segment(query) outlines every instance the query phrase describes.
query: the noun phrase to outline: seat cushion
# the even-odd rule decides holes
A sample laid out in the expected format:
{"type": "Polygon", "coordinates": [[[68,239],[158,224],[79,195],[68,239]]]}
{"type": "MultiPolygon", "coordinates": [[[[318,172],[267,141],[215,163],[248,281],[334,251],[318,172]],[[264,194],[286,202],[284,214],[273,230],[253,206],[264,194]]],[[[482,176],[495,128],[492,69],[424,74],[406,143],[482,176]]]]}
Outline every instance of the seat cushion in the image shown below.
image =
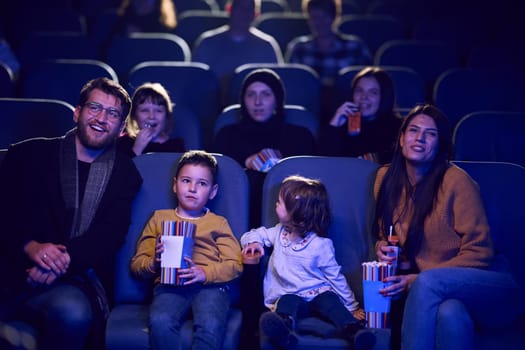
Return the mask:
{"type": "MultiPolygon", "coordinates": [[[[150,349],[148,325],[149,305],[145,304],[122,304],[116,306],[111,312],[107,322],[106,331],[106,350],[139,350],[150,349]]],[[[232,308],[228,319],[223,346],[223,350],[233,350],[237,349],[242,321],[242,315],[240,309],[232,308]]],[[[193,329],[192,321],[188,319],[181,330],[182,347],[180,348],[187,350],[191,349],[193,329]]]]}

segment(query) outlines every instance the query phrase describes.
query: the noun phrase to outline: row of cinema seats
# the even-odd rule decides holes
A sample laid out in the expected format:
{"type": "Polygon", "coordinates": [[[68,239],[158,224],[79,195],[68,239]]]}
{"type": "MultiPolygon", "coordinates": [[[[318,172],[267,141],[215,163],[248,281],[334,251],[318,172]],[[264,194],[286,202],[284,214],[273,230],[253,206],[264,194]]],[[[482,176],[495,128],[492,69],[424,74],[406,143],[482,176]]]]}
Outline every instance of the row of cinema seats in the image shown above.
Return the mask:
{"type": "MultiPolygon", "coordinates": [[[[472,161],[493,161],[512,162],[525,166],[525,140],[522,136],[525,125],[525,112],[501,111],[495,109],[471,112],[459,118],[454,131],[454,159],[472,161]]],[[[34,137],[50,137],[62,135],[75,125],[72,118],[74,106],[59,100],[34,99],[0,98],[0,107],[2,111],[0,135],[0,149],[7,148],[10,144],[34,137]]],[[[201,127],[198,120],[191,111],[183,105],[175,105],[175,127],[171,136],[183,138],[187,149],[205,149],[201,127]]],[[[285,105],[285,114],[288,122],[303,126],[310,130],[314,136],[318,136],[319,126],[319,121],[313,113],[301,106],[295,105],[285,105]]],[[[211,135],[216,134],[220,128],[226,125],[238,122],[239,104],[232,104],[217,115],[210,130],[211,135]]]]}
{"type": "MultiPolygon", "coordinates": [[[[280,182],[288,175],[297,174],[320,179],[325,183],[329,193],[333,215],[330,235],[336,249],[336,256],[349,283],[361,304],[363,299],[361,280],[361,262],[375,259],[372,247],[371,231],[374,202],[372,194],[373,178],[378,165],[361,159],[300,156],[284,159],[269,171],[264,184],[262,214],[263,225],[270,226],[276,223],[274,208],[280,182]]],[[[151,283],[134,279],[129,270],[130,260],[134,253],[136,241],[153,210],[176,206],[175,198],[171,191],[173,174],[180,153],[157,153],[139,156],[134,160],[145,182],[132,205],[132,220],[125,243],[117,256],[115,300],[117,304],[110,314],[106,331],[106,348],[110,350],[125,349],[149,349],[147,323],[148,305],[151,295],[151,283]]],[[[521,233],[522,201],[525,195],[525,168],[511,163],[495,162],[454,162],[466,170],[479,184],[497,252],[505,254],[510,261],[513,272],[520,283],[525,286],[525,273],[521,266],[521,248],[525,243],[525,235],[521,233]]],[[[217,155],[220,170],[218,180],[220,187],[219,195],[209,204],[212,210],[227,217],[237,238],[248,229],[248,184],[246,176],[241,167],[227,156],[217,155]]],[[[511,327],[494,330],[476,330],[476,349],[483,350],[503,349],[514,350],[521,349],[525,341],[525,316],[511,327]]],[[[297,324],[300,332],[298,350],[315,349],[347,349],[347,344],[341,339],[322,336],[319,331],[331,332],[329,325],[316,318],[307,318],[297,324]]],[[[243,311],[258,302],[250,296],[242,295],[245,290],[239,288],[240,296],[232,307],[223,346],[225,350],[238,350],[243,311]]],[[[377,330],[374,350],[387,350],[389,342],[389,330],[377,330]]],[[[191,317],[185,324],[181,335],[182,349],[191,349],[191,317]]],[[[243,286],[260,278],[258,274],[245,270],[243,286]]],[[[265,350],[274,349],[263,336],[260,347],[265,350]]],[[[0,153],[0,161],[6,153],[3,149],[0,153]]]]}
{"type": "MultiPolygon", "coordinates": [[[[349,98],[351,80],[362,66],[350,66],[340,71],[334,83],[334,88],[330,98],[321,100],[321,84],[315,72],[307,66],[296,64],[248,64],[238,67],[225,92],[221,90],[219,82],[207,65],[195,62],[150,61],[141,63],[132,68],[124,85],[131,95],[137,86],[147,81],[160,82],[167,88],[178,107],[184,107],[195,116],[203,131],[203,143],[209,144],[213,122],[224,106],[239,102],[239,93],[243,78],[252,70],[261,67],[274,69],[282,78],[287,92],[286,103],[300,105],[312,112],[320,118],[321,102],[327,112],[334,111],[341,102],[349,98]]],[[[398,107],[403,110],[409,109],[418,103],[429,102],[434,103],[446,113],[454,124],[465,115],[478,110],[511,111],[525,111],[522,102],[525,97],[525,91],[521,87],[522,76],[513,73],[489,72],[484,70],[455,68],[446,71],[437,78],[430,99],[422,75],[413,69],[401,66],[379,65],[391,75],[397,94],[398,107]]],[[[103,76],[120,81],[112,67],[103,62],[91,60],[62,59],[43,63],[42,69],[22,79],[20,90],[17,96],[23,98],[45,98],[62,100],[73,105],[77,104],[78,92],[86,81],[92,78],[103,76]]],[[[9,91],[14,91],[12,87],[0,90],[6,91],[9,98],[9,91]]]]}
{"type": "MultiPolygon", "coordinates": [[[[373,259],[371,231],[374,202],[372,192],[373,178],[378,165],[367,161],[353,158],[303,157],[286,158],[269,171],[264,184],[263,207],[262,211],[263,225],[270,226],[276,224],[275,207],[279,184],[288,175],[299,174],[320,179],[326,184],[333,212],[333,221],[330,231],[336,250],[336,256],[358,299],[362,302],[361,262],[373,259]]],[[[171,181],[175,165],[180,154],[145,154],[134,159],[144,179],[144,184],[133,205],[133,220],[124,246],[118,254],[116,284],[116,294],[117,306],[112,310],[107,326],[106,340],[108,350],[148,349],[147,314],[151,291],[151,283],[137,280],[129,273],[129,265],[138,238],[146,221],[153,210],[175,206],[174,197],[171,192],[171,181]]],[[[518,280],[525,284],[525,274],[521,266],[521,248],[525,242],[525,235],[521,233],[522,201],[525,195],[525,168],[509,163],[481,162],[455,162],[459,166],[464,168],[479,184],[498,252],[504,253],[509,259],[518,280]]],[[[248,229],[248,187],[245,175],[239,165],[226,156],[217,155],[219,163],[219,196],[211,202],[211,209],[227,217],[237,238],[248,229]]],[[[525,341],[525,317],[512,327],[490,331],[476,331],[476,349],[521,349],[525,341]]],[[[346,349],[347,345],[344,340],[319,335],[320,329],[330,333],[330,326],[319,319],[309,318],[297,323],[300,332],[298,349],[346,349]],[[316,335],[310,331],[316,330],[316,335]]],[[[237,350],[244,306],[236,303],[232,308],[222,349],[237,350]]],[[[389,330],[379,330],[377,334],[376,350],[388,349],[389,330]]],[[[181,340],[184,349],[189,349],[191,342],[191,319],[185,325],[181,340]]],[[[263,336],[261,343],[263,349],[273,349],[263,336]]],[[[246,273],[242,278],[259,278],[259,274],[250,276],[246,273]]],[[[249,302],[255,304],[256,300],[248,298],[249,302]]]]}

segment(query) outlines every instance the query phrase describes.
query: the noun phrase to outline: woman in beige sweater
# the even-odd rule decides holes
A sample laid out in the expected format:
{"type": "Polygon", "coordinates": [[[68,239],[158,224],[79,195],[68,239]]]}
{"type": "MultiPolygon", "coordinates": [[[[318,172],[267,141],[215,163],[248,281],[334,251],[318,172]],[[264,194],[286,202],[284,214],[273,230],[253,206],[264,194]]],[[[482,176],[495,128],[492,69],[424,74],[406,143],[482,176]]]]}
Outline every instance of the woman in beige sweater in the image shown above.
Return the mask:
{"type": "Polygon", "coordinates": [[[374,188],[377,200],[378,240],[375,247],[379,261],[393,261],[387,254],[391,249],[388,245],[388,236],[391,231],[398,236],[401,253],[397,275],[385,278],[390,285],[379,292],[392,298],[391,322],[392,328],[392,348],[415,349],[473,349],[473,328],[480,325],[487,326],[501,325],[505,320],[512,321],[516,307],[520,302],[518,285],[507,271],[502,271],[499,257],[495,256],[490,231],[478,186],[466,172],[448,161],[451,151],[451,130],[446,116],[433,105],[416,106],[408,115],[402,125],[392,163],[379,169],[374,188]]]}

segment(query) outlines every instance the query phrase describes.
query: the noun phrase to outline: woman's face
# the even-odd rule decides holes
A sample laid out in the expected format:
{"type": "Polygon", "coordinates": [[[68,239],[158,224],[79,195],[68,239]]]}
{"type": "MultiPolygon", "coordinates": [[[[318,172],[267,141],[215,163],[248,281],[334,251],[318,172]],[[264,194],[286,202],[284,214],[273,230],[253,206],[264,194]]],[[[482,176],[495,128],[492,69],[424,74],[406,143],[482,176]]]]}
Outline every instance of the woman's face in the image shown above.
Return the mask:
{"type": "Polygon", "coordinates": [[[248,113],[252,119],[258,122],[264,122],[270,119],[274,113],[276,108],[276,99],[274,94],[270,87],[264,83],[260,82],[252,82],[247,88],[244,95],[244,103],[248,113]]]}
{"type": "Polygon", "coordinates": [[[152,102],[151,99],[147,99],[147,100],[137,106],[134,116],[138,125],[140,129],[150,128],[155,129],[157,135],[158,134],[164,132],[166,128],[167,118],[167,108],[163,105],[159,105],[152,102]]]}
{"type": "Polygon", "coordinates": [[[430,164],[434,159],[436,155],[438,147],[439,137],[438,131],[434,120],[430,116],[423,114],[417,114],[409,123],[406,129],[402,134],[400,138],[400,145],[402,149],[402,153],[406,160],[416,165],[421,165],[425,166],[430,164]]]}
{"type": "Polygon", "coordinates": [[[357,81],[356,85],[353,91],[353,102],[359,105],[360,110],[362,118],[367,119],[376,115],[377,111],[378,111],[381,99],[381,90],[378,81],[373,77],[368,77],[366,76],[361,78],[357,81]]]}

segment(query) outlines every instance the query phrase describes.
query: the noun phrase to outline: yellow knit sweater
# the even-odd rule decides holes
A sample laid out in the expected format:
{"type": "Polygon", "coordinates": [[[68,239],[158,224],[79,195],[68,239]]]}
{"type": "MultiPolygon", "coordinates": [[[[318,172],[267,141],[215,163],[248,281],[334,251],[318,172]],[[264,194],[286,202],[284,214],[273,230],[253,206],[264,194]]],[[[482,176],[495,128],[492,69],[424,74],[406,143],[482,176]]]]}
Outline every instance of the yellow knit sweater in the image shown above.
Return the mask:
{"type": "MultiPolygon", "coordinates": [[[[234,235],[226,219],[209,211],[200,218],[190,221],[196,224],[196,228],[192,261],[204,269],[206,276],[205,284],[228,282],[239,276],[242,271],[242,264],[240,244],[234,235]]],[[[156,210],[146,225],[140,238],[137,243],[136,253],[131,262],[131,271],[136,275],[143,278],[155,277],[155,283],[160,282],[160,268],[156,271],[151,270],[152,262],[155,256],[155,248],[157,237],[162,234],[162,221],[170,220],[181,221],[189,221],[177,215],[174,209],[156,210]]]]}
{"type": "MultiPolygon", "coordinates": [[[[477,184],[466,172],[455,165],[451,165],[445,174],[434,211],[426,219],[424,225],[424,235],[420,251],[416,256],[416,264],[420,271],[440,267],[471,267],[484,268],[490,266],[494,255],[490,230],[477,184]]],[[[398,235],[400,246],[404,246],[413,208],[413,203],[408,203],[408,210],[399,219],[395,225],[395,231],[398,235]]],[[[376,199],[381,184],[388,167],[386,166],[379,169],[374,188],[374,192],[376,199]]],[[[380,240],[386,240],[385,232],[380,232],[380,240]]],[[[400,209],[393,214],[395,218],[399,215],[400,209]]],[[[402,208],[404,203],[400,203],[398,208],[402,208]]]]}

